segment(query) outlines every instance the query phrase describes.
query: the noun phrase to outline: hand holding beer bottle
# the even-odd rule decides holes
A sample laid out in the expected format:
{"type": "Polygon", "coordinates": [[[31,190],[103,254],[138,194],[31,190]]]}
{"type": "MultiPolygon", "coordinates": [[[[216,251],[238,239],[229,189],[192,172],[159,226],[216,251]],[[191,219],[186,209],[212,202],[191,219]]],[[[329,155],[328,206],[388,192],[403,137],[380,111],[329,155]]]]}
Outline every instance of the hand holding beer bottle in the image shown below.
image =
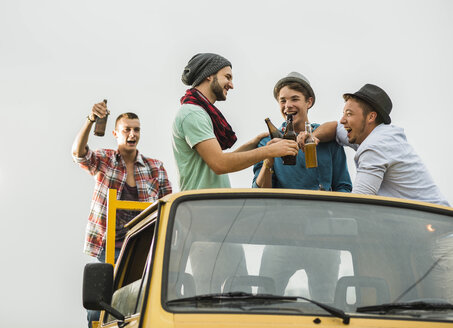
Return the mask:
{"type": "Polygon", "coordinates": [[[312,134],[312,128],[309,122],[305,122],[305,132],[307,136],[305,140],[304,153],[305,151],[305,162],[306,168],[314,168],[318,166],[317,161],[316,144],[312,134]]]}
{"type": "MultiPolygon", "coordinates": [[[[293,122],[293,118],[291,114],[287,114],[287,123],[284,135],[283,134],[283,139],[294,140],[295,142],[297,136],[294,130],[293,122]]],[[[283,163],[285,165],[296,165],[297,154],[296,156],[287,155],[282,157],[283,163]]]]}
{"type": "Polygon", "coordinates": [[[105,98],[103,101],[106,112],[104,116],[100,116],[96,114],[96,120],[95,124],[94,133],[96,136],[104,136],[105,134],[106,127],[108,115],[109,115],[109,112],[106,106],[107,105],[107,101],[105,98]]]}

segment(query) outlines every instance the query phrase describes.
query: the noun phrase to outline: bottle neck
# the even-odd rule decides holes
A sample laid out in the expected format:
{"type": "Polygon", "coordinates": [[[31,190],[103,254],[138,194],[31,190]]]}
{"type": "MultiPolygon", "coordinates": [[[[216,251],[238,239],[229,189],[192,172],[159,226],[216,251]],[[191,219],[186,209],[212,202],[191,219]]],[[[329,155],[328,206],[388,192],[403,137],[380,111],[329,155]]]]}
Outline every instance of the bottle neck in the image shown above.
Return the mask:
{"type": "Polygon", "coordinates": [[[306,140],[306,143],[314,143],[314,139],[312,135],[312,127],[310,123],[306,122],[305,125],[305,132],[307,133],[308,137],[306,140]]]}

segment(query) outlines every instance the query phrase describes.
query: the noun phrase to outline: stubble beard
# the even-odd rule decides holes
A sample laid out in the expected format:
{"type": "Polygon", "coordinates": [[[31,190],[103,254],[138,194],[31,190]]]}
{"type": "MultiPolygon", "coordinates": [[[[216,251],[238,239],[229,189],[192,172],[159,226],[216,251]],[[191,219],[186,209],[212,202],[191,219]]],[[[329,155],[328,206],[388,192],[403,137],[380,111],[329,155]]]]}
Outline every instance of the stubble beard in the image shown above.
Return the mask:
{"type": "MultiPolygon", "coordinates": [[[[348,139],[349,143],[353,144],[361,144],[361,142],[359,143],[357,140],[359,135],[364,135],[366,127],[365,120],[363,120],[362,123],[362,125],[359,132],[357,133],[356,134],[355,138],[351,139],[348,139]]],[[[363,140],[362,141],[363,143],[363,140]]]]}
{"type": "Polygon", "coordinates": [[[217,101],[225,101],[226,99],[226,97],[223,92],[224,89],[222,88],[218,82],[217,76],[214,76],[213,80],[210,86],[212,92],[215,96],[217,101]]]}

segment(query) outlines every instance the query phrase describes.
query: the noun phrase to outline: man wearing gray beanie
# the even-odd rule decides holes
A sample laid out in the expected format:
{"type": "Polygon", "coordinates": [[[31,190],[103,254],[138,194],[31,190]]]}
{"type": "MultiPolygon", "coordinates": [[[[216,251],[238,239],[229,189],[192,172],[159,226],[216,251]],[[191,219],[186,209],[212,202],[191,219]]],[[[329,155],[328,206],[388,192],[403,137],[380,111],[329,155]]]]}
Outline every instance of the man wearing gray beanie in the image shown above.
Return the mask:
{"type": "Polygon", "coordinates": [[[217,54],[209,53],[199,53],[192,57],[184,69],[181,80],[185,85],[192,86],[181,99],[181,107],[174,120],[172,128],[173,142],[173,150],[178,169],[180,190],[187,190],[209,188],[230,188],[230,183],[227,173],[234,172],[244,169],[269,157],[279,157],[287,155],[296,155],[298,150],[297,143],[289,140],[278,140],[264,147],[257,148],[257,144],[266,134],[261,134],[232,152],[224,152],[222,151],[231,148],[237,139],[235,133],[223,115],[213,104],[217,101],[226,101],[228,91],[233,88],[232,64],[227,59],[217,54]]]}
{"type": "MultiPolygon", "coordinates": [[[[185,68],[182,75],[182,82],[186,85],[192,86],[181,99],[181,106],[172,125],[173,143],[173,151],[177,165],[180,190],[187,190],[209,188],[230,188],[230,182],[227,173],[238,171],[246,168],[270,156],[275,157],[297,154],[298,148],[294,141],[282,140],[271,145],[257,149],[257,144],[266,134],[259,135],[233,152],[222,152],[236,143],[236,135],[222,114],[213,104],[217,101],[226,100],[228,91],[233,88],[232,64],[220,55],[209,53],[201,53],[192,57],[185,68]]],[[[247,274],[244,258],[244,249],[239,245],[224,245],[224,250],[228,255],[228,259],[219,258],[213,263],[200,255],[201,253],[195,249],[190,256],[197,292],[202,293],[220,292],[222,284],[230,276],[247,274]],[[217,265],[226,268],[213,275],[213,269],[217,265]]],[[[218,251],[208,245],[203,245],[203,252],[210,251],[218,251]]]]}

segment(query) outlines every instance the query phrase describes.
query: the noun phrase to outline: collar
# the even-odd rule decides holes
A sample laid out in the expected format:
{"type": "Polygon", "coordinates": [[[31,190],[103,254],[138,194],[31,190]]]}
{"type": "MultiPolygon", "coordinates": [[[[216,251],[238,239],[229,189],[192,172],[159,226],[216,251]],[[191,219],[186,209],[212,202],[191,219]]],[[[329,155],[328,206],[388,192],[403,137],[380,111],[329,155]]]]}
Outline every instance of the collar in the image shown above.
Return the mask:
{"type": "MultiPolygon", "coordinates": [[[[120,163],[124,165],[125,166],[124,160],[121,155],[118,149],[116,151],[115,149],[114,160],[114,164],[117,165],[120,163]]],[[[141,166],[145,166],[145,163],[143,157],[139,152],[137,148],[137,151],[135,161],[134,163],[140,164],[141,166]]]]}

